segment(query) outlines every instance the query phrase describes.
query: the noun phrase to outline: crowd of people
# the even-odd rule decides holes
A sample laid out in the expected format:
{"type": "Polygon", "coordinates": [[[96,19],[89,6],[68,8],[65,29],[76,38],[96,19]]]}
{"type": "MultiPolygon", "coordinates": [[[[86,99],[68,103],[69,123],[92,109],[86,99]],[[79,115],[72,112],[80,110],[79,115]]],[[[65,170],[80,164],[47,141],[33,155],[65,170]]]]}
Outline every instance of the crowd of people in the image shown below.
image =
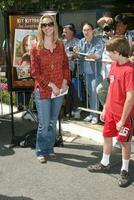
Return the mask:
{"type": "MultiPolygon", "coordinates": [[[[111,59],[107,53],[105,45],[107,41],[115,36],[123,36],[127,38],[129,42],[131,49],[131,57],[129,54],[129,58],[133,63],[133,35],[130,33],[133,31],[128,31],[128,25],[129,21],[127,16],[122,14],[118,14],[114,18],[109,11],[105,11],[102,16],[97,22],[98,28],[94,28],[92,24],[86,21],[82,23],[82,37],[78,40],[77,35],[74,24],[70,24],[63,26],[63,33],[62,37],[69,60],[70,64],[70,68],[72,76],[72,82],[73,84],[74,72],[77,67],[77,71],[79,71],[79,76],[77,73],[77,78],[82,75],[82,81],[84,82],[82,90],[85,94],[86,97],[85,102],[84,107],[88,107],[91,110],[95,111],[90,113],[83,121],[90,122],[93,124],[97,124],[99,122],[99,118],[98,114],[96,114],[99,109],[101,104],[104,105],[106,97],[109,84],[108,74],[109,74],[111,63],[111,59]],[[80,58],[79,63],[77,60],[77,66],[73,58],[80,58]],[[88,106],[86,101],[88,98],[88,106]],[[77,48],[77,53],[76,51],[77,48]]],[[[71,101],[72,108],[71,106],[72,111],[74,106],[76,111],[76,107],[82,103],[75,99],[76,105],[73,101],[72,94],[70,99],[69,97],[69,102],[71,101]]],[[[72,85],[70,89],[72,92],[72,85]]],[[[78,87],[78,90],[82,89],[78,87]]],[[[76,96],[74,92],[74,96],[76,96]]],[[[81,93],[81,91],[78,92],[81,93]]]]}

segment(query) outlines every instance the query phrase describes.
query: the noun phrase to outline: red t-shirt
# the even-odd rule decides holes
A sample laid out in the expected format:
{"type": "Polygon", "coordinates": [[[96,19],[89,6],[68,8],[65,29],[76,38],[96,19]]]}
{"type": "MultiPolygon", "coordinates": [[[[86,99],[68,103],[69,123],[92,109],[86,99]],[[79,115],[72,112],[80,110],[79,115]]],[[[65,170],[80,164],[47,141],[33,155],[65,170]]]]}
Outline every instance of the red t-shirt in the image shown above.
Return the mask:
{"type": "MultiPolygon", "coordinates": [[[[134,90],[134,65],[130,62],[128,62],[122,65],[120,65],[116,62],[113,62],[111,65],[111,69],[109,75],[110,80],[109,93],[107,104],[107,109],[111,112],[116,115],[121,116],[126,98],[126,93],[129,91],[134,90]]],[[[134,106],[131,113],[132,114],[134,118],[134,106]]]]}
{"type": "Polygon", "coordinates": [[[41,99],[51,98],[52,89],[48,86],[49,82],[53,82],[58,88],[61,88],[63,79],[65,79],[68,81],[70,81],[70,74],[68,58],[65,51],[63,43],[60,41],[59,40],[56,44],[56,48],[54,49],[53,54],[50,50],[43,48],[44,49],[39,48],[36,46],[33,47],[30,53],[31,59],[31,75],[33,78],[35,82],[35,88],[39,87],[41,99]]]}

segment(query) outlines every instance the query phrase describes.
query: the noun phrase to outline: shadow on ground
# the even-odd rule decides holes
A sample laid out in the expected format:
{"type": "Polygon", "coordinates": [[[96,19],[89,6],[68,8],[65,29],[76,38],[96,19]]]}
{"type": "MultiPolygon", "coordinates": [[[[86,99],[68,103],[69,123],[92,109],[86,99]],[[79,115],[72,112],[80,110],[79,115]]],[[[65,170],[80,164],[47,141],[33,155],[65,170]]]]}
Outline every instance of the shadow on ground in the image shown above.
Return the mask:
{"type": "MultiPolygon", "coordinates": [[[[102,155],[102,146],[97,144],[98,145],[92,144],[87,145],[81,144],[75,144],[65,143],[64,145],[65,151],[61,153],[57,153],[57,158],[53,160],[54,159],[50,159],[50,161],[62,163],[63,164],[81,168],[86,168],[90,165],[93,165],[100,162],[102,155]],[[82,149],[83,153],[77,154],[77,151],[81,151],[82,149]],[[70,151],[66,151],[67,148],[70,151]],[[76,153],[71,153],[74,152],[76,153]],[[86,151],[86,155],[85,153],[86,151]]],[[[114,148],[111,156],[111,167],[108,173],[108,175],[118,179],[119,176],[122,163],[122,160],[121,153],[120,149],[114,148]]],[[[129,172],[130,176],[130,185],[131,183],[134,187],[134,175],[133,171],[134,167],[134,159],[131,159],[130,162],[129,172]]]]}
{"type": "Polygon", "coordinates": [[[18,197],[14,196],[13,197],[2,195],[0,193],[0,200],[33,200],[31,198],[22,196],[18,197]]]}

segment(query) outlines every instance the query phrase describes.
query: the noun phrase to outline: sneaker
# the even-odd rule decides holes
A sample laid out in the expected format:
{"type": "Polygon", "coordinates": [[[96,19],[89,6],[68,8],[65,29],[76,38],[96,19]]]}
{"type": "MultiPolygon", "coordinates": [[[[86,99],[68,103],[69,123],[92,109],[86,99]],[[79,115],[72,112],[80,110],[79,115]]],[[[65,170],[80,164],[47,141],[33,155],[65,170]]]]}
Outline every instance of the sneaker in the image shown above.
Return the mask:
{"type": "Polygon", "coordinates": [[[84,120],[86,122],[90,122],[92,119],[92,115],[88,115],[84,120]]]}
{"type": "Polygon", "coordinates": [[[41,164],[48,162],[47,161],[45,157],[43,156],[38,156],[37,158],[41,164]]]}
{"type": "Polygon", "coordinates": [[[121,187],[127,187],[129,183],[129,175],[127,171],[126,170],[122,170],[120,174],[120,177],[118,181],[118,185],[121,187]]]}
{"type": "Polygon", "coordinates": [[[24,110],[24,106],[20,104],[18,106],[18,111],[23,111],[24,110]]]}
{"type": "Polygon", "coordinates": [[[88,168],[87,168],[89,172],[104,172],[102,173],[108,172],[108,171],[110,168],[110,164],[109,164],[106,166],[105,166],[100,163],[97,164],[88,166],[88,168]]]}
{"type": "Polygon", "coordinates": [[[76,119],[80,119],[81,110],[78,110],[74,111],[74,118],[76,119]]]}
{"type": "Polygon", "coordinates": [[[92,124],[94,125],[98,123],[98,118],[97,117],[93,117],[91,121],[92,124]]]}

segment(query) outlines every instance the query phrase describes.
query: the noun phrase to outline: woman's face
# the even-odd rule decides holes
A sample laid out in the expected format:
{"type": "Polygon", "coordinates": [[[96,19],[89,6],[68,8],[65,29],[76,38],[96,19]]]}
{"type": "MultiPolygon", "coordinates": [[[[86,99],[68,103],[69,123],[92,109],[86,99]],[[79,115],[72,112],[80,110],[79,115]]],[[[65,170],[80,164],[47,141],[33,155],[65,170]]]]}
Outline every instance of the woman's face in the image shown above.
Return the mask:
{"type": "Polygon", "coordinates": [[[88,39],[92,38],[94,31],[90,25],[86,24],[83,26],[83,34],[86,39],[88,39]]]}
{"type": "Polygon", "coordinates": [[[54,29],[54,23],[51,19],[47,18],[44,18],[41,24],[41,28],[43,32],[46,36],[50,36],[53,35],[54,29]]]}

